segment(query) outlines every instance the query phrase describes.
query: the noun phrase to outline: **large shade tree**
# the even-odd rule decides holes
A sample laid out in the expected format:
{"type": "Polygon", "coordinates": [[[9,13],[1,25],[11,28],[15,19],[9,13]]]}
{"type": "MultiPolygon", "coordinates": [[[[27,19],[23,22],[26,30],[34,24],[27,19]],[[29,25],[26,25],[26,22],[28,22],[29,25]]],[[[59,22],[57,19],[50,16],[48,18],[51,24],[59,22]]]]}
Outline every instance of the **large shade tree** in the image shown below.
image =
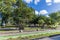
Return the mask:
{"type": "Polygon", "coordinates": [[[12,17],[13,18],[13,22],[16,24],[18,24],[25,21],[25,22],[31,20],[32,20],[34,14],[32,13],[34,13],[34,9],[31,8],[27,6],[27,4],[21,0],[0,0],[0,11],[2,14],[2,20],[1,24],[2,26],[4,22],[6,24],[7,23],[9,18],[12,17]],[[27,20],[26,21],[26,19],[27,19],[27,20]]]}
{"type": "Polygon", "coordinates": [[[60,21],[60,12],[59,11],[54,13],[49,14],[50,18],[50,25],[53,27],[57,27],[59,25],[60,21]]]}
{"type": "Polygon", "coordinates": [[[34,9],[31,8],[27,6],[27,4],[21,0],[18,0],[15,5],[17,8],[15,9],[13,15],[14,13],[13,18],[15,22],[15,24],[19,25],[19,24],[23,23],[21,24],[26,23],[27,23],[31,20],[32,20],[34,13],[34,9]]]}
{"type": "Polygon", "coordinates": [[[2,21],[1,23],[2,27],[4,22],[6,24],[8,20],[8,18],[12,15],[10,15],[13,11],[13,6],[11,5],[16,3],[16,1],[14,0],[0,0],[0,11],[2,14],[2,21]]]}
{"type": "Polygon", "coordinates": [[[53,13],[49,15],[51,19],[52,19],[56,22],[54,23],[59,23],[60,21],[60,12],[57,12],[53,13]]]}

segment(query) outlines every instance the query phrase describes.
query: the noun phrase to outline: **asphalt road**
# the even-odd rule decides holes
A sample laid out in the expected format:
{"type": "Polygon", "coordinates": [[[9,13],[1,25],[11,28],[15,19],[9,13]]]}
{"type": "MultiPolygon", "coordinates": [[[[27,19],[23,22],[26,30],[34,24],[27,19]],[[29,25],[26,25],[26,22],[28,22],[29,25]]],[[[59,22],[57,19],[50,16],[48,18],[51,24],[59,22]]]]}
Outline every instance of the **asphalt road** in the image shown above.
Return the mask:
{"type": "Polygon", "coordinates": [[[52,37],[48,37],[41,39],[33,39],[36,40],[60,40],[60,35],[52,37]]]}

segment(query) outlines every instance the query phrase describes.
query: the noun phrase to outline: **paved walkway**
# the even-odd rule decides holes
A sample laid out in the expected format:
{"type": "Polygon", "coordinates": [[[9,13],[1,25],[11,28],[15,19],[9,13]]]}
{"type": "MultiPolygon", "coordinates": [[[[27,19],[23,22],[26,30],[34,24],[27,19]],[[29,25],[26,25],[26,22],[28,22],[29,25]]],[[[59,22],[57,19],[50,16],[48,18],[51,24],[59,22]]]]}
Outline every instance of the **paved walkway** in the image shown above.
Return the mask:
{"type": "Polygon", "coordinates": [[[20,32],[17,30],[13,31],[0,31],[0,36],[12,36],[10,35],[14,36],[12,35],[23,34],[30,34],[39,33],[43,33],[41,32],[45,33],[43,32],[55,31],[60,31],[60,30],[50,30],[40,31],[28,32],[20,32]]]}
{"type": "Polygon", "coordinates": [[[34,35],[41,34],[49,33],[53,32],[51,33],[56,32],[60,32],[60,30],[46,30],[44,31],[40,31],[28,32],[22,32],[22,33],[18,31],[0,31],[0,40],[4,40],[10,38],[15,38],[21,36],[21,37],[34,35]]]}

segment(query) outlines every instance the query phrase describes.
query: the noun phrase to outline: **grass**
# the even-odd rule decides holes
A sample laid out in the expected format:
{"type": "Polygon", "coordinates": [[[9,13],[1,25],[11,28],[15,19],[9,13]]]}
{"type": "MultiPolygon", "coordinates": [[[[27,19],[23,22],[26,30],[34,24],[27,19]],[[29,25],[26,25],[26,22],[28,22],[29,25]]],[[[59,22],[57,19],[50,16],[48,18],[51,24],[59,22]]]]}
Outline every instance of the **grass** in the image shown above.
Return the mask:
{"type": "MultiPolygon", "coordinates": [[[[56,32],[54,33],[49,33],[41,34],[29,35],[31,36],[19,37],[15,39],[22,40],[23,40],[27,39],[30,40],[35,38],[39,38],[49,36],[56,34],[60,34],[60,33],[56,32]],[[19,39],[19,38],[20,38],[21,39],[19,39]]],[[[13,39],[12,37],[11,39],[13,39]]]]}
{"type": "Polygon", "coordinates": [[[30,40],[31,39],[44,37],[53,35],[60,34],[60,31],[58,30],[54,31],[50,31],[46,32],[39,32],[35,33],[37,32],[30,34],[20,34],[13,36],[4,36],[0,37],[0,40],[6,40],[4,39],[9,40],[23,40],[27,39],[30,40]]]}
{"type": "Polygon", "coordinates": [[[27,31],[36,31],[38,29],[39,30],[43,30],[39,27],[32,27],[34,28],[30,27],[25,27],[24,30],[27,31]]]}

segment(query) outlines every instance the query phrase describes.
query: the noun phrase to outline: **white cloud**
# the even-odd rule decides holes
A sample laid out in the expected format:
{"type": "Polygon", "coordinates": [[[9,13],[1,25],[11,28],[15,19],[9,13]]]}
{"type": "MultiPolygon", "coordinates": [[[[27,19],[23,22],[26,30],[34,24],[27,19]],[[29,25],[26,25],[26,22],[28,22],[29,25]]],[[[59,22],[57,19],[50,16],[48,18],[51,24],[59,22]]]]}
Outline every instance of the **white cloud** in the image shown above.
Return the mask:
{"type": "Polygon", "coordinates": [[[38,13],[43,14],[47,14],[48,13],[47,10],[42,10],[38,13]]]}
{"type": "Polygon", "coordinates": [[[23,0],[27,3],[30,3],[34,0],[23,0]]]}
{"type": "Polygon", "coordinates": [[[52,2],[52,0],[46,0],[47,3],[52,2]]]}
{"type": "Polygon", "coordinates": [[[48,6],[52,5],[52,3],[47,3],[48,6]]]}
{"type": "Polygon", "coordinates": [[[46,2],[48,6],[52,5],[52,0],[46,0],[46,2]]]}
{"type": "MultiPolygon", "coordinates": [[[[38,15],[42,14],[43,15],[47,14],[48,13],[47,10],[41,10],[39,13],[36,9],[35,12],[35,14],[38,15]]],[[[47,15],[46,15],[47,17],[49,16],[47,15]]]]}
{"type": "MultiPolygon", "coordinates": [[[[37,3],[40,2],[40,0],[34,0],[34,3],[35,5],[39,4],[37,3]]],[[[29,3],[33,2],[33,0],[23,0],[27,3],[29,3]]]]}
{"type": "Polygon", "coordinates": [[[34,0],[34,2],[37,6],[38,2],[40,2],[40,0],[39,0],[34,0]]]}
{"type": "Polygon", "coordinates": [[[35,10],[35,14],[37,14],[37,16],[39,12],[35,10]]]}
{"type": "Polygon", "coordinates": [[[54,3],[60,3],[60,0],[54,0],[54,3]]]}
{"type": "MultiPolygon", "coordinates": [[[[53,0],[54,3],[60,3],[60,0],[53,0]]],[[[52,0],[46,0],[46,3],[52,3],[52,0]]]]}

